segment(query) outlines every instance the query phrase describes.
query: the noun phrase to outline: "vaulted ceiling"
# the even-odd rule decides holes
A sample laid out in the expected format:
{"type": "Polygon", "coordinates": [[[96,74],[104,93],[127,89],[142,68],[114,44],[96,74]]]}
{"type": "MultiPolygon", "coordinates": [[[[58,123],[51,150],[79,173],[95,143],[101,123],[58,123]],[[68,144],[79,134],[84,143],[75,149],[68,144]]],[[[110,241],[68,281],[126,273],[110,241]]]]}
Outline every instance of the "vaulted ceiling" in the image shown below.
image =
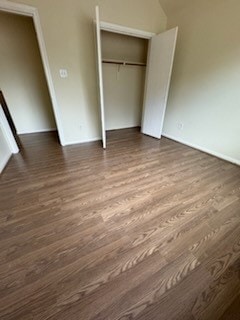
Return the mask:
{"type": "Polygon", "coordinates": [[[187,6],[194,1],[192,0],[159,0],[160,3],[162,7],[166,14],[167,15],[169,15],[187,6]]]}

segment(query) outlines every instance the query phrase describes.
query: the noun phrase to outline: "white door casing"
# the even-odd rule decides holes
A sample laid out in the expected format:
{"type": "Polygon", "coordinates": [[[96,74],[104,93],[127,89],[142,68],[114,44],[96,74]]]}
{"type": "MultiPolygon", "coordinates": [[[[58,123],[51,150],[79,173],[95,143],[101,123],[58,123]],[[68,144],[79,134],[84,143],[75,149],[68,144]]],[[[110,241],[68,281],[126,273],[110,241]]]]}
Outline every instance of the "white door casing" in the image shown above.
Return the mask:
{"type": "Polygon", "coordinates": [[[106,149],[106,138],[105,119],[104,100],[103,80],[102,61],[101,41],[101,34],[100,21],[99,8],[100,7],[96,6],[96,30],[97,50],[97,56],[98,76],[99,96],[100,111],[101,117],[101,122],[102,140],[103,148],[106,149]]]}
{"type": "Polygon", "coordinates": [[[5,115],[2,107],[0,103],[0,126],[2,129],[10,150],[12,154],[17,154],[19,151],[19,149],[17,144],[10,127],[7,119],[5,115]]]}

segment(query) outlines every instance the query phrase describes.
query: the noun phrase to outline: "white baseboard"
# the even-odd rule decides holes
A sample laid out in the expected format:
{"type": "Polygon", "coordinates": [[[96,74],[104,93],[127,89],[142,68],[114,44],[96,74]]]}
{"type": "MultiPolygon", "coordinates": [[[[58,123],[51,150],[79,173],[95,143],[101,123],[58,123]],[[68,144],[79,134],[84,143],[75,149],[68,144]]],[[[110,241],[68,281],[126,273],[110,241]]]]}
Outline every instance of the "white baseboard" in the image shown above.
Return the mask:
{"type": "Polygon", "coordinates": [[[101,137],[98,137],[94,138],[85,140],[71,141],[65,142],[64,146],[68,146],[72,145],[81,144],[92,142],[99,141],[101,140],[101,137]]]}
{"type": "Polygon", "coordinates": [[[42,129],[31,131],[18,131],[17,134],[20,135],[30,134],[39,133],[50,132],[57,131],[57,129],[55,128],[50,128],[46,129],[42,129]]]}
{"type": "Polygon", "coordinates": [[[0,164],[0,175],[6,166],[12,155],[11,153],[7,155],[6,156],[2,161],[0,164]]]}
{"type": "Polygon", "coordinates": [[[135,125],[129,126],[120,127],[116,127],[112,128],[110,127],[106,128],[106,131],[112,131],[119,130],[130,129],[139,128],[142,126],[138,124],[135,125]]]}
{"type": "Polygon", "coordinates": [[[230,162],[239,166],[240,166],[240,160],[235,159],[217,152],[210,150],[209,149],[198,146],[198,145],[187,142],[184,140],[180,138],[169,135],[165,133],[162,133],[162,136],[180,143],[190,147],[198,150],[216,157],[226,161],[230,162]]]}

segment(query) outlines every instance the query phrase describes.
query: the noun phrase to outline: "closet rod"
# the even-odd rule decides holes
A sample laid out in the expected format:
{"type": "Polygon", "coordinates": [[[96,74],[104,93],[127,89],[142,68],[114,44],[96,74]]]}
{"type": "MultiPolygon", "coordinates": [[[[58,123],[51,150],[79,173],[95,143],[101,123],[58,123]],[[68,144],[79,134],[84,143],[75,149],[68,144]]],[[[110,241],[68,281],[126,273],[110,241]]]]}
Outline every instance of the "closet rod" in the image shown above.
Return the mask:
{"type": "Polygon", "coordinates": [[[103,59],[102,62],[108,64],[115,64],[122,65],[137,66],[146,66],[146,64],[145,63],[137,62],[125,61],[117,60],[103,59]]]}

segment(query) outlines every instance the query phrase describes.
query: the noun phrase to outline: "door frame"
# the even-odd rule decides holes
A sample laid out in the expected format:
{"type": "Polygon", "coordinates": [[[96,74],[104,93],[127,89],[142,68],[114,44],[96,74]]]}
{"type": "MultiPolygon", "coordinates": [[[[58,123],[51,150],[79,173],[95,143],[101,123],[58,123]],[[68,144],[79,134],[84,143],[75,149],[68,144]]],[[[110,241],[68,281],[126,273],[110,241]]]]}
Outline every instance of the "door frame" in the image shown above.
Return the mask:
{"type": "Polygon", "coordinates": [[[156,33],[153,33],[145,31],[138,29],[131,28],[116,24],[108,23],[109,22],[100,21],[100,28],[101,30],[126,35],[150,40],[152,37],[156,35],[156,33]]]}
{"type": "MultiPolygon", "coordinates": [[[[145,31],[131,28],[120,25],[107,22],[103,21],[100,20],[99,13],[99,6],[96,6],[96,20],[94,21],[96,26],[97,26],[97,32],[106,31],[118,34],[121,34],[133,37],[138,37],[136,38],[151,40],[152,37],[156,35],[155,33],[145,31]]],[[[106,143],[107,139],[105,127],[105,122],[104,105],[103,82],[103,78],[102,67],[100,64],[102,63],[101,58],[101,35],[97,33],[97,54],[99,74],[99,87],[100,101],[99,101],[101,109],[101,122],[102,134],[103,148],[106,149],[106,143]]]]}
{"type": "Polygon", "coordinates": [[[105,125],[105,116],[104,99],[103,76],[102,66],[101,47],[101,31],[106,31],[118,34],[127,35],[133,37],[141,38],[149,40],[155,35],[155,33],[147,32],[142,30],[131,28],[116,24],[114,24],[100,20],[100,10],[98,4],[95,8],[96,14],[96,20],[93,21],[96,27],[96,51],[97,57],[99,90],[99,99],[101,115],[101,124],[102,138],[103,148],[106,149],[107,143],[107,139],[105,125]]]}
{"type": "Polygon", "coordinates": [[[101,121],[102,141],[103,149],[106,149],[107,135],[106,136],[105,120],[104,99],[103,79],[102,58],[101,34],[100,17],[100,13],[99,6],[96,6],[96,25],[95,23],[96,29],[96,41],[97,47],[96,45],[97,63],[98,74],[99,94],[99,101],[100,105],[101,121]]]}
{"type": "Polygon", "coordinates": [[[19,149],[10,127],[7,119],[5,115],[2,107],[0,103],[0,126],[2,129],[4,135],[6,139],[10,150],[12,154],[16,154],[19,153],[19,149]]]}
{"type": "Polygon", "coordinates": [[[37,8],[23,4],[12,2],[5,0],[0,0],[0,11],[6,12],[19,15],[30,17],[33,19],[33,23],[35,28],[37,39],[38,44],[43,66],[46,79],[52,104],[55,119],[59,138],[60,142],[62,146],[66,145],[64,133],[60,113],[60,109],[57,100],[50,68],[46,47],[42,30],[39,13],[37,8]]]}

